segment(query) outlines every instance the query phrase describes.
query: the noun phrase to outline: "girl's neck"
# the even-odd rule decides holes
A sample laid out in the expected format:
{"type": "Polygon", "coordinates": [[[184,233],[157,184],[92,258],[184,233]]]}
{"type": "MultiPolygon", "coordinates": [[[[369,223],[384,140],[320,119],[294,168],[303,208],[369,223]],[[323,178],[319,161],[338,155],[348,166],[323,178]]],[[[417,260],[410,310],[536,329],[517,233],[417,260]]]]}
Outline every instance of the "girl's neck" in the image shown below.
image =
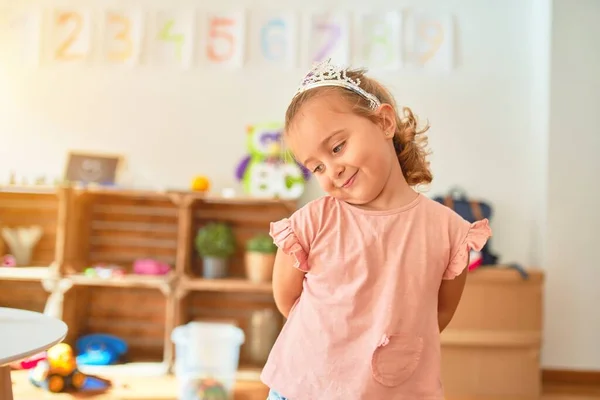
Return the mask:
{"type": "Polygon", "coordinates": [[[419,194],[409,186],[405,178],[399,165],[393,168],[383,189],[375,199],[367,204],[362,205],[361,208],[380,211],[400,208],[412,202],[419,194]]]}

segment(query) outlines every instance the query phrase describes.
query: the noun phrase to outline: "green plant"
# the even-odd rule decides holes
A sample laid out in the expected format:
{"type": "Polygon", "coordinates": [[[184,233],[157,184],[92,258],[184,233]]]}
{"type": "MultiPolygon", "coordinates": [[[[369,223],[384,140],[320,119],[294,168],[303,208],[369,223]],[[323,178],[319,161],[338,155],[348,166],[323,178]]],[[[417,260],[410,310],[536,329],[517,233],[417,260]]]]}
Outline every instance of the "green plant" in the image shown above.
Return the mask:
{"type": "Polygon", "coordinates": [[[270,236],[266,234],[258,234],[250,239],[246,244],[246,250],[250,252],[267,253],[276,253],[277,247],[270,236]]]}
{"type": "Polygon", "coordinates": [[[236,245],[235,237],[230,226],[224,223],[210,222],[198,230],[195,240],[195,246],[198,253],[204,257],[227,258],[231,256],[235,253],[236,245]]]}

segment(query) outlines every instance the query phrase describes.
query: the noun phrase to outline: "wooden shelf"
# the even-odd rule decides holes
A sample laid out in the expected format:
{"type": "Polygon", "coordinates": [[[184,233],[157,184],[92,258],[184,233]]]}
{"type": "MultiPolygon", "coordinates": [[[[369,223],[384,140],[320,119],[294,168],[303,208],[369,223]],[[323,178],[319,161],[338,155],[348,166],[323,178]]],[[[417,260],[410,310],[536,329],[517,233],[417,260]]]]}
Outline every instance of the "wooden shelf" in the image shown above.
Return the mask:
{"type": "Polygon", "coordinates": [[[194,278],[189,278],[182,281],[180,286],[185,289],[189,290],[206,291],[231,292],[246,293],[259,293],[272,294],[272,286],[271,282],[265,283],[254,283],[243,278],[210,279],[194,278]]]}
{"type": "MultiPolygon", "coordinates": [[[[126,340],[129,345],[129,361],[159,361],[168,367],[173,365],[175,355],[170,333],[175,327],[196,320],[234,320],[250,339],[263,337],[252,317],[268,310],[275,310],[271,282],[257,284],[245,279],[245,245],[254,235],[268,233],[270,222],[290,216],[297,207],[294,201],[245,197],[228,198],[206,193],[172,190],[141,190],[118,188],[85,187],[25,188],[0,186],[0,221],[3,226],[43,225],[43,236],[33,252],[32,265],[52,265],[57,267],[0,268],[0,283],[11,290],[0,290],[0,301],[18,308],[42,310],[49,295],[62,295],[62,318],[70,327],[66,342],[72,345],[80,336],[98,332],[113,334],[126,340]],[[210,222],[222,222],[231,225],[236,239],[236,249],[229,261],[229,274],[227,279],[204,279],[200,277],[204,266],[195,249],[194,240],[198,229],[210,222]],[[155,259],[173,267],[168,275],[135,275],[133,265],[140,259],[155,259]],[[90,265],[117,265],[123,268],[125,276],[105,278],[83,273],[90,265]],[[70,281],[73,285],[39,284],[48,277],[70,281]]],[[[242,364],[252,365],[262,359],[264,351],[256,355],[255,345],[247,344],[240,354],[242,375],[258,377],[258,371],[249,374],[242,364]]],[[[275,323],[275,329],[282,328],[279,318],[264,319],[266,324],[275,323]]]]}
{"type": "Polygon", "coordinates": [[[88,286],[135,288],[149,288],[160,289],[166,287],[175,279],[175,275],[171,274],[163,276],[140,275],[130,274],[119,277],[101,278],[102,277],[87,276],[83,274],[71,274],[66,276],[66,278],[70,279],[75,285],[88,286]]]}
{"type": "Polygon", "coordinates": [[[46,278],[50,277],[49,267],[0,267],[0,280],[23,281],[41,281],[46,278]]]}

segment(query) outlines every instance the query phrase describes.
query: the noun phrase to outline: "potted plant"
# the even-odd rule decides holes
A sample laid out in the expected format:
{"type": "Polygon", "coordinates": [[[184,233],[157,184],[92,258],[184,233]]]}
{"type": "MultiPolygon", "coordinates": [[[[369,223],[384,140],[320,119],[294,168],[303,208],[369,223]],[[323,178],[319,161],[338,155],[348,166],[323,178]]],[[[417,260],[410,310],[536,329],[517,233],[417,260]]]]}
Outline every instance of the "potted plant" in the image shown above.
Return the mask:
{"type": "Polygon", "coordinates": [[[246,244],[245,262],[246,274],[248,279],[253,282],[258,283],[268,282],[271,281],[277,247],[270,236],[266,234],[258,234],[250,239],[246,244]]]}
{"type": "Polygon", "coordinates": [[[228,259],[235,253],[236,247],[235,237],[230,226],[224,223],[210,222],[198,230],[195,240],[195,246],[197,251],[203,260],[203,277],[209,279],[217,279],[226,277],[228,270],[228,259]]]}

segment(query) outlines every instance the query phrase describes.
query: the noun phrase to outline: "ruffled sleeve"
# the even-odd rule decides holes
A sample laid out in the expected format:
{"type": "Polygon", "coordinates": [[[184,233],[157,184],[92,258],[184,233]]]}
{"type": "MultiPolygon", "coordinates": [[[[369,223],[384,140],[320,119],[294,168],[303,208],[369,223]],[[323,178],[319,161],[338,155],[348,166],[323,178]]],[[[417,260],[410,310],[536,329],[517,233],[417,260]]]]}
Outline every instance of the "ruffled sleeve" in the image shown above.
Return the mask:
{"type": "Polygon", "coordinates": [[[284,253],[292,256],[295,258],[295,262],[294,266],[300,270],[305,272],[309,272],[308,261],[308,254],[302,245],[298,236],[293,230],[291,221],[289,219],[285,218],[276,222],[272,222],[270,225],[270,234],[274,242],[284,253]]]}
{"type": "Polygon", "coordinates": [[[450,262],[443,275],[443,279],[453,279],[462,273],[467,266],[469,255],[471,250],[480,251],[484,246],[492,233],[487,219],[484,219],[471,224],[466,234],[460,242],[454,252],[450,262]]]}

